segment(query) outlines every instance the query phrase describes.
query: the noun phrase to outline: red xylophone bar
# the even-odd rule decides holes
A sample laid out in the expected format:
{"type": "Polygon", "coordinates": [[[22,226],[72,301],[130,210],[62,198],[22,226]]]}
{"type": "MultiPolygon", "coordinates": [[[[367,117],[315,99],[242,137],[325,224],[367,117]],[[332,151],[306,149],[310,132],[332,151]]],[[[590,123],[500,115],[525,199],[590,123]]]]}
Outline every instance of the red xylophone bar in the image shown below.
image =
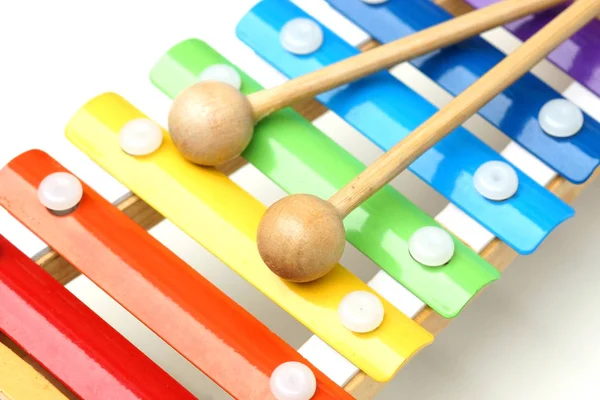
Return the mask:
{"type": "Polygon", "coordinates": [[[0,330],[21,347],[76,395],[89,400],[99,399],[148,399],[171,398],[191,400],[196,398],[102,319],[6,239],[0,235],[0,330]]]}

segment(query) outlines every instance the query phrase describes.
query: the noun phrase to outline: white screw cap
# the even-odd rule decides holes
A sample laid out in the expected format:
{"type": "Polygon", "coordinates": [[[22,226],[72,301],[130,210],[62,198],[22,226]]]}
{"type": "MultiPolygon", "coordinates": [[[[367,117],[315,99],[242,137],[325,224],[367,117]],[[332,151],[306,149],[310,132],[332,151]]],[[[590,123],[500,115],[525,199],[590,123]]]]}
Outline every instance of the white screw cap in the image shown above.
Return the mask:
{"type": "Polygon", "coordinates": [[[323,32],[320,26],[312,20],[307,18],[296,18],[287,22],[283,27],[280,33],[280,41],[283,48],[292,53],[300,55],[306,55],[314,52],[323,44],[323,32]]]}
{"type": "Polygon", "coordinates": [[[277,400],[308,400],[312,398],[316,391],[317,382],[313,372],[308,366],[298,362],[287,362],[278,366],[273,372],[270,379],[270,387],[273,394],[277,400]]]}
{"type": "Polygon", "coordinates": [[[574,135],[581,130],[584,122],[584,117],[582,112],[576,105],[565,99],[555,99],[546,103],[540,110],[538,118],[540,126],[548,135],[561,138],[569,137],[574,135]]]}
{"type": "Polygon", "coordinates": [[[450,261],[454,253],[455,248],[453,240],[449,233],[439,227],[431,226],[426,226],[415,231],[409,240],[408,246],[411,256],[418,262],[426,266],[435,267],[444,265],[450,261]]]}
{"type": "Polygon", "coordinates": [[[82,198],[83,194],[83,188],[81,182],[74,176],[65,172],[57,172],[49,175],[43,179],[38,188],[38,199],[45,207],[52,211],[59,212],[66,211],[71,209],[78,205],[82,198]]]}
{"type": "Polygon", "coordinates": [[[199,77],[199,81],[218,81],[229,84],[233,87],[238,90],[241,88],[242,82],[241,78],[237,70],[230,66],[225,64],[215,64],[208,67],[203,70],[199,77]]]}
{"type": "Polygon", "coordinates": [[[138,118],[127,122],[122,128],[119,135],[120,146],[123,151],[133,156],[141,156],[150,154],[157,150],[161,145],[163,140],[163,132],[159,125],[153,121],[145,118],[138,118]]]}
{"type": "Polygon", "coordinates": [[[483,196],[491,200],[499,201],[507,199],[511,197],[517,192],[519,184],[518,176],[515,170],[507,163],[500,161],[490,161],[481,165],[476,171],[473,177],[474,185],[475,189],[483,196]]]}
{"type": "Polygon", "coordinates": [[[372,331],[379,327],[383,320],[384,316],[384,310],[383,305],[378,297],[372,293],[367,291],[356,291],[348,294],[342,299],[338,307],[338,313],[341,323],[348,329],[354,332],[360,333],[364,333],[372,331]]]}

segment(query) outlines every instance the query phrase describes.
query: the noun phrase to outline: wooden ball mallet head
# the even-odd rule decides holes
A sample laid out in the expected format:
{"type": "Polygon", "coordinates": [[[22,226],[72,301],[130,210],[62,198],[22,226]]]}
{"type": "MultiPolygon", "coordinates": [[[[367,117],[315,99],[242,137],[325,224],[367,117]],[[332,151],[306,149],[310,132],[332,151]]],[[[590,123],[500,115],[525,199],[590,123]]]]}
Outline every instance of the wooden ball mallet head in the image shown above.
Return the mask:
{"type": "Polygon", "coordinates": [[[516,51],[503,60],[381,157],[348,184],[326,201],[314,196],[301,194],[288,196],[275,203],[268,209],[260,223],[258,231],[258,249],[265,264],[276,274],[284,279],[296,282],[309,282],[324,276],[338,263],[345,246],[345,232],[342,221],[348,214],[394,178],[422,154],[468,119],[487,103],[531,69],[555,48],[600,13],[600,0],[576,0],[573,4],[533,36],[516,51]]]}
{"type": "Polygon", "coordinates": [[[208,166],[222,165],[239,156],[246,148],[252,138],[255,124],[266,116],[283,108],[343,85],[410,59],[458,42],[503,24],[562,3],[567,0],[504,0],[496,4],[472,12],[333,64],[321,69],[288,81],[281,85],[246,96],[228,84],[215,81],[200,82],[183,90],[173,101],[168,118],[168,128],[174,144],[185,159],[199,165],[208,166]]]}

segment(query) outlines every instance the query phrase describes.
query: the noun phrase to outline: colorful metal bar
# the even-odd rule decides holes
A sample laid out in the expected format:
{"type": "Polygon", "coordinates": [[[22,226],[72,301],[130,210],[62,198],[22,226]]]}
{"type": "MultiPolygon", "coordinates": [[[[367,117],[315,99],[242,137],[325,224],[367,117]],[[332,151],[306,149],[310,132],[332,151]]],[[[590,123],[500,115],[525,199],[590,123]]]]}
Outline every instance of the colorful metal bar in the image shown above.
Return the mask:
{"type": "MultiPolygon", "coordinates": [[[[409,255],[407,243],[412,233],[423,226],[438,225],[434,220],[390,186],[386,186],[347,217],[345,223],[348,240],[406,288],[446,318],[455,317],[480,289],[499,277],[498,272],[473,251],[456,239],[456,256],[444,268],[430,269],[419,264],[409,255]]],[[[310,193],[326,199],[350,181],[366,167],[331,139],[291,109],[285,109],[266,118],[256,126],[253,140],[242,156],[289,193],[310,193]]],[[[154,67],[151,74],[152,82],[172,98],[186,87],[196,82],[198,76],[207,66],[224,63],[233,66],[240,73],[243,83],[241,90],[247,94],[262,89],[256,82],[203,42],[193,39],[175,45],[154,67]]]]}
{"type": "MultiPolygon", "coordinates": [[[[541,128],[537,119],[541,107],[549,101],[563,96],[529,72],[480,110],[479,114],[568,180],[577,184],[586,181],[597,167],[600,160],[600,123],[584,113],[584,125],[580,132],[569,138],[556,138],[546,134],[541,128]]],[[[449,19],[453,16],[429,0],[412,1],[409,8],[403,1],[392,1],[377,5],[367,4],[361,0],[326,0],[332,6],[380,42],[385,43],[404,37],[449,19]]],[[[456,96],[504,58],[505,54],[478,36],[409,61],[450,93],[456,96]]]]}
{"type": "MultiPolygon", "coordinates": [[[[195,397],[102,319],[6,239],[0,236],[0,330],[29,354],[75,394],[85,399],[153,399],[160,398],[195,399],[195,397]]],[[[9,167],[8,171],[12,172],[14,179],[2,180],[2,199],[13,198],[10,194],[28,188],[15,182],[25,178],[9,167]]],[[[34,162],[40,158],[23,157],[23,161],[34,162]]],[[[71,246],[80,246],[79,241],[73,241],[71,246]]],[[[28,171],[36,167],[29,165],[28,171]]]]}
{"type": "MultiPolygon", "coordinates": [[[[531,254],[554,228],[574,214],[573,209],[553,194],[516,168],[519,180],[518,194],[504,201],[493,201],[482,196],[473,185],[473,174],[483,164],[490,161],[508,161],[461,126],[433,147],[412,164],[409,169],[443,195],[451,202],[521,254],[531,254]]],[[[389,149],[439,110],[388,72],[381,72],[316,97],[326,106],[344,119],[385,151],[389,149]]],[[[262,0],[238,23],[237,36],[269,63],[290,78],[295,78],[358,54],[357,50],[323,26],[324,43],[318,50],[308,55],[296,55],[285,50],[280,44],[279,33],[286,23],[296,18],[311,18],[291,2],[276,0],[262,0]]]]}
{"type": "Polygon", "coordinates": [[[0,400],[29,400],[33,399],[56,400],[67,400],[67,398],[42,375],[5,345],[0,342],[0,400]]]}
{"type": "MultiPolygon", "coordinates": [[[[51,173],[68,171],[44,152],[30,151],[14,159],[0,174],[0,186],[9,188],[0,199],[0,204],[66,259],[232,396],[241,399],[271,399],[269,383],[271,372],[281,364],[288,361],[308,362],[294,349],[194,270],[143,229],[89,187],[84,185],[84,196],[77,209],[67,216],[56,216],[45,209],[37,200],[36,189],[43,178],[51,173]]],[[[345,391],[311,366],[317,375],[318,389],[315,399],[351,399],[345,391]]],[[[141,365],[132,369],[143,371],[145,366],[141,365]]],[[[173,395],[159,398],[186,398],[173,395]]]]}
{"type": "MultiPolygon", "coordinates": [[[[342,298],[350,292],[358,290],[374,291],[339,264],[325,277],[309,284],[293,284],[282,280],[272,273],[261,260],[256,243],[256,230],[266,207],[220,172],[192,164],[181,157],[165,130],[162,146],[155,152],[143,157],[131,157],[120,149],[118,132],[131,119],[148,118],[123,98],[115,94],[107,93],[92,99],[71,119],[66,131],[68,139],[128,188],[194,239],[367,374],[379,381],[388,381],[409,358],[423,347],[431,343],[433,338],[430,334],[383,299],[386,315],[383,324],[373,332],[358,335],[344,328],[337,318],[337,307],[342,298]]],[[[268,351],[251,340],[259,352],[268,351]]],[[[236,379],[242,379],[241,374],[229,372],[236,379]]],[[[240,334],[249,335],[242,329],[240,334]]]]}
{"type": "MultiPolygon", "coordinates": [[[[550,53],[547,59],[600,97],[600,19],[594,19],[550,53]]],[[[505,28],[523,41],[529,38],[566,8],[568,3],[506,24],[505,28]]],[[[476,8],[482,8],[497,2],[499,0],[465,0],[465,2],[476,8]]]]}

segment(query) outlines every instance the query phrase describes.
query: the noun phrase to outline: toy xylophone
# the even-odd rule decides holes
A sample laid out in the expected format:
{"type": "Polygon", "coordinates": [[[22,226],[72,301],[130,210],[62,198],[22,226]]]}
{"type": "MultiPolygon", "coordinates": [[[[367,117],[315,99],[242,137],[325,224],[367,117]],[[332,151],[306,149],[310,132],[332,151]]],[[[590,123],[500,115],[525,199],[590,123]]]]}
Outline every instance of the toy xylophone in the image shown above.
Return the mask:
{"type": "MultiPolygon", "coordinates": [[[[382,150],[388,150],[436,112],[437,108],[386,70],[316,96],[316,100],[272,113],[255,125],[253,137],[239,158],[216,168],[201,167],[182,158],[168,132],[118,93],[104,93],[88,101],[68,120],[64,134],[78,149],[131,191],[131,196],[113,205],[45,151],[25,151],[0,170],[0,205],[50,247],[48,252],[33,260],[0,236],[0,399],[192,399],[192,394],[62,286],[82,273],[232,397],[240,399],[319,399],[372,398],[489,284],[499,279],[502,272],[518,254],[532,254],[554,229],[575,214],[569,203],[593,180],[600,155],[600,118],[592,106],[600,92],[597,56],[600,45],[600,21],[594,20],[547,57],[577,81],[562,95],[530,72],[481,109],[479,114],[512,140],[505,150],[497,152],[464,127],[458,128],[411,164],[408,169],[448,200],[448,206],[434,219],[392,187],[387,185],[344,218],[346,240],[382,269],[366,283],[338,263],[326,276],[308,283],[291,283],[273,274],[259,256],[256,233],[267,207],[227,176],[249,163],[289,194],[304,193],[327,199],[366,168],[361,162],[310,122],[330,109],[382,150]],[[165,217],[315,334],[297,350],[290,346],[146,231],[165,217]],[[575,93],[591,98],[587,105],[569,101],[575,93]]],[[[261,0],[239,20],[236,33],[241,44],[256,53],[257,61],[291,79],[422,30],[494,1],[488,0],[414,0],[409,8],[401,1],[328,0],[328,12],[341,14],[361,29],[361,38],[350,44],[304,9],[287,0],[261,0]],[[296,25],[298,36],[282,44],[281,32],[296,25]],[[319,40],[306,44],[306,36],[319,40]]],[[[206,41],[193,38],[173,45],[148,72],[153,85],[171,99],[199,80],[222,80],[250,95],[263,87],[206,41]]],[[[506,56],[479,36],[410,60],[409,64],[451,94],[457,96],[506,56]]],[[[507,25],[507,29],[525,41],[567,6],[562,5],[507,25]]]]}

